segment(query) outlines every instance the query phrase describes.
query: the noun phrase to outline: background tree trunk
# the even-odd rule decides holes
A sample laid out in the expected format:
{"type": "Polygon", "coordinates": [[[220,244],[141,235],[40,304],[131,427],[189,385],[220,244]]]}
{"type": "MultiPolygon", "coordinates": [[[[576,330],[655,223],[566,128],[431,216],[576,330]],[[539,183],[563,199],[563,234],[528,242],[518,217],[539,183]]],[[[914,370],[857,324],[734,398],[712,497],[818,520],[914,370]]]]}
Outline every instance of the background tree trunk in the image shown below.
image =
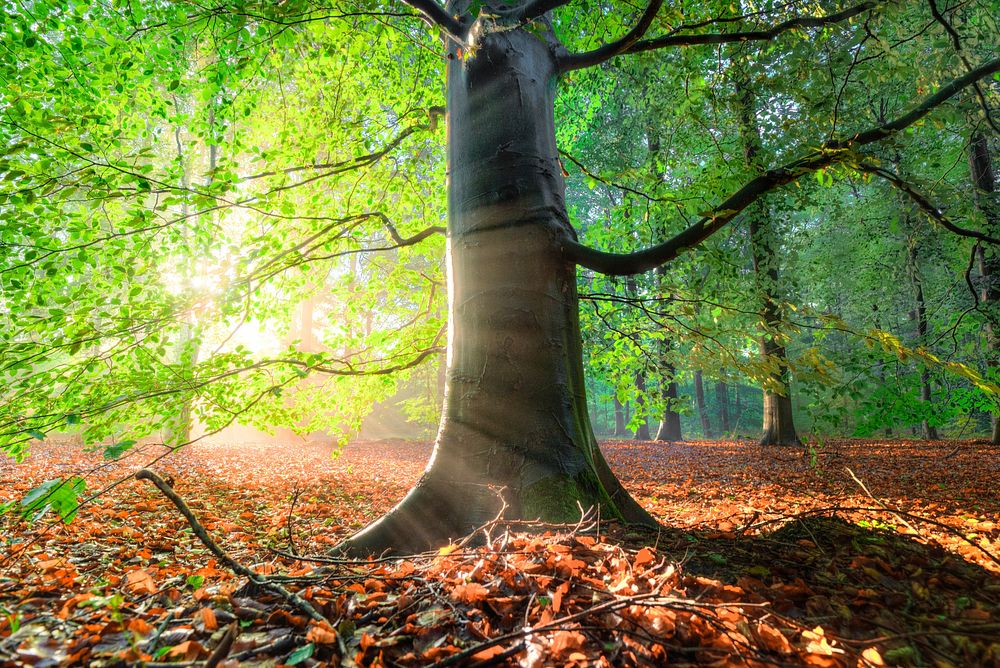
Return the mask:
{"type": "Polygon", "coordinates": [[[716,398],[718,405],[721,432],[723,436],[728,436],[731,431],[729,405],[728,386],[726,382],[720,380],[716,382],[715,390],[716,398]]]}
{"type": "Polygon", "coordinates": [[[683,440],[680,418],[680,414],[673,409],[678,399],[678,386],[674,378],[677,368],[669,362],[663,362],[661,370],[664,375],[661,379],[661,391],[665,406],[663,417],[660,422],[655,440],[660,441],[674,442],[683,440]]]}
{"type": "MultiPolygon", "coordinates": [[[[908,239],[907,260],[907,268],[913,290],[914,304],[913,316],[916,321],[918,345],[924,346],[927,342],[928,332],[928,323],[923,288],[923,282],[920,272],[920,262],[917,247],[917,240],[912,237],[908,239]]],[[[922,365],[920,372],[920,392],[921,400],[929,407],[933,400],[930,373],[926,365],[922,365]]],[[[939,436],[936,427],[925,418],[921,423],[922,436],[928,440],[938,440],[939,436]]],[[[911,227],[908,223],[907,230],[911,227]]]]}
{"type": "Polygon", "coordinates": [[[700,419],[703,438],[708,439],[713,437],[711,425],[706,405],[702,374],[702,370],[694,370],[694,384],[696,404],[700,419]]]}
{"type": "Polygon", "coordinates": [[[625,407],[615,396],[613,400],[614,408],[614,437],[619,438],[627,438],[625,411],[625,407]]]}
{"type": "MultiPolygon", "coordinates": [[[[760,444],[794,446],[801,445],[794,426],[786,351],[780,339],[781,312],[778,303],[778,281],[779,277],[776,232],[769,220],[769,213],[761,202],[748,208],[746,215],[749,225],[751,253],[756,284],[763,303],[761,314],[763,332],[760,339],[760,354],[767,362],[775,365],[775,370],[763,384],[763,420],[760,444]]],[[[757,121],[754,95],[747,81],[738,75],[736,86],[742,139],[747,166],[755,176],[764,172],[760,159],[761,143],[757,121]]]]}
{"type": "MultiPolygon", "coordinates": [[[[998,335],[1000,331],[1000,251],[994,246],[979,244],[977,252],[978,267],[980,275],[980,299],[986,322],[985,332],[986,342],[986,370],[989,377],[995,379],[1000,377],[1000,343],[998,335]]],[[[1000,235],[1000,206],[997,201],[995,177],[986,136],[980,132],[973,132],[970,141],[969,153],[970,171],[973,185],[974,203],[978,211],[983,215],[987,233],[995,237],[1000,235]]],[[[995,407],[991,417],[991,443],[1000,445],[1000,407],[995,407]]]]}
{"type": "Polygon", "coordinates": [[[647,390],[644,372],[641,371],[636,374],[635,380],[635,384],[637,391],[636,403],[637,407],[636,411],[638,415],[639,422],[634,435],[634,439],[646,441],[651,440],[650,430],[646,413],[646,394],[647,390]]]}

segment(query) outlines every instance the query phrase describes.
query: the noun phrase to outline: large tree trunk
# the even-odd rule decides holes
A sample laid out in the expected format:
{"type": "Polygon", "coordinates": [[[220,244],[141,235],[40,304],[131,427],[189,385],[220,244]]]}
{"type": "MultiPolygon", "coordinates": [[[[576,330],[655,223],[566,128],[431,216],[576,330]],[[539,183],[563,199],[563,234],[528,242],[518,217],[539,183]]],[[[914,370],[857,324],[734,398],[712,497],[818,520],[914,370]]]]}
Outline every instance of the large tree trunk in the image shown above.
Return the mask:
{"type": "MultiPolygon", "coordinates": [[[[977,254],[981,282],[980,298],[985,315],[986,357],[987,374],[991,378],[1000,377],[1000,343],[998,335],[1000,331],[1000,251],[995,246],[979,244],[977,254]]],[[[981,132],[973,132],[970,141],[969,158],[975,205],[983,216],[987,231],[992,236],[1000,235],[1000,206],[997,201],[995,177],[986,137],[981,132]]],[[[1000,418],[997,407],[991,416],[991,443],[1000,445],[1000,418]]]]}
{"type": "Polygon", "coordinates": [[[731,430],[731,426],[729,410],[728,384],[721,380],[716,382],[715,390],[716,398],[719,408],[719,415],[722,435],[725,436],[729,434],[731,430]]]}
{"type": "Polygon", "coordinates": [[[628,495],[606,463],[593,434],[586,409],[575,266],[564,258],[560,240],[574,235],[565,209],[564,187],[555,140],[553,106],[556,73],[553,55],[544,40],[519,27],[494,31],[485,24],[474,48],[463,54],[450,43],[448,73],[449,187],[449,332],[447,385],[443,414],[430,464],[414,488],[391,512],[341,545],[341,550],[356,554],[418,551],[464,535],[495,517],[505,499],[507,517],[565,521],[579,518],[579,507],[600,506],[602,515],[655,526],[651,517],[628,495]]]}
{"type": "MultiPolygon", "coordinates": [[[[775,364],[776,369],[763,385],[763,417],[761,445],[800,446],[794,426],[786,351],[778,332],[781,322],[781,313],[778,303],[779,264],[774,226],[770,223],[768,210],[760,202],[748,208],[746,216],[749,223],[751,253],[755,278],[763,303],[761,313],[763,332],[760,338],[761,357],[775,364]]],[[[757,123],[754,97],[749,85],[738,76],[736,85],[739,110],[741,135],[748,168],[756,175],[763,173],[763,166],[760,161],[761,142],[757,123]]]]}

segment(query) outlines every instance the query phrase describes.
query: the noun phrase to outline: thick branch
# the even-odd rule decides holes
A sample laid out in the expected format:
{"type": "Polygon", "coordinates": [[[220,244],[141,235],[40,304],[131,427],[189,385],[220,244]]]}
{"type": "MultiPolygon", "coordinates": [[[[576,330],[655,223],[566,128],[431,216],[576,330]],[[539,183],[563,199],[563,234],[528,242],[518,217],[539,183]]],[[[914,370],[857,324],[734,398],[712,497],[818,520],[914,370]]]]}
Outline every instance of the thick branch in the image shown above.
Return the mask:
{"type": "Polygon", "coordinates": [[[417,10],[433,24],[437,26],[459,40],[463,39],[466,32],[466,27],[457,19],[448,13],[444,7],[439,4],[434,0],[401,0],[406,4],[417,10]]]}
{"type": "Polygon", "coordinates": [[[879,141],[899,132],[921,119],[967,86],[1000,70],[1000,58],[988,62],[946,85],[909,112],[886,124],[863,131],[847,139],[831,140],[809,154],[782,167],[770,170],[752,180],[718,206],[712,212],[669,240],[638,252],[621,254],[605,252],[591,248],[570,239],[564,241],[564,250],[568,259],[582,266],[607,275],[628,275],[642,273],[672,260],[686,250],[703,241],[726,225],[748,206],[767,193],[804,175],[855,156],[852,149],[879,141]]]}
{"type": "Polygon", "coordinates": [[[623,37],[594,50],[579,54],[570,54],[560,57],[558,61],[559,71],[564,72],[584,68],[600,64],[618,55],[626,52],[641,39],[650,27],[655,16],[662,5],[663,0],[651,0],[637,24],[623,37]]]}
{"type": "MultiPolygon", "coordinates": [[[[839,23],[877,7],[880,3],[874,0],[870,0],[830,15],[819,17],[798,17],[784,21],[765,30],[737,31],[726,33],[679,34],[674,33],[661,37],[637,42],[625,49],[623,53],[637,53],[669,47],[754,41],[771,41],[786,32],[797,29],[818,28],[839,23]]],[[[683,26],[677,29],[683,31],[683,26]]]]}

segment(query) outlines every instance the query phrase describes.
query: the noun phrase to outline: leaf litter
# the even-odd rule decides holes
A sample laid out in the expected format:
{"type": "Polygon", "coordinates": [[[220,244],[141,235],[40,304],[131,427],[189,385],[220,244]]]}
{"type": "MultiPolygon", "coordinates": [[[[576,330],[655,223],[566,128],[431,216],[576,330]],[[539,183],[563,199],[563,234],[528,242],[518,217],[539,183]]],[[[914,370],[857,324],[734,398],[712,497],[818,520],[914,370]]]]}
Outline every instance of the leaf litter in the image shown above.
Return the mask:
{"type": "Polygon", "coordinates": [[[152,486],[127,478],[163,450],[145,445],[119,461],[105,462],[69,444],[41,443],[21,466],[0,462],[0,502],[20,497],[48,480],[84,478],[90,491],[125,480],[80,508],[72,524],[48,518],[29,524],[18,512],[3,515],[4,552],[0,556],[0,664],[16,666],[397,666],[422,665],[619,666],[1000,666],[1000,508],[997,448],[977,442],[842,441],[804,450],[764,448],[745,442],[608,442],[604,451],[628,487],[668,528],[652,535],[584,515],[576,526],[507,527],[498,522],[482,528],[478,541],[404,559],[330,564],[291,555],[323,555],[341,539],[390,508],[419,476],[430,453],[428,443],[354,442],[337,458],[326,445],[200,444],[164,457],[155,466],[232,558],[298,594],[327,621],[313,621],[283,598],[220,565],[172,505],[152,486]]]}

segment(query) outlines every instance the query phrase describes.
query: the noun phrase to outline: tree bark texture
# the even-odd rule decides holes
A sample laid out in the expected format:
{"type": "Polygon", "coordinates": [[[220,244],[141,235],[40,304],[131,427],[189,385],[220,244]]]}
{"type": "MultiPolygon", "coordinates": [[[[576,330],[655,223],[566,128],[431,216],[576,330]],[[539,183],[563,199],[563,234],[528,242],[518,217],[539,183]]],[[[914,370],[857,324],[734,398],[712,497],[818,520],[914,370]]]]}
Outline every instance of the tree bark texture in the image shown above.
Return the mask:
{"type": "MultiPolygon", "coordinates": [[[[926,304],[923,289],[923,281],[920,270],[920,260],[917,245],[917,240],[912,234],[907,240],[907,268],[911,285],[913,289],[914,307],[912,314],[917,326],[916,336],[918,345],[926,345],[929,331],[926,304]]],[[[929,407],[933,400],[930,373],[925,364],[920,371],[920,393],[921,401],[929,407]]],[[[936,427],[926,418],[921,421],[921,430],[923,438],[927,440],[937,440],[939,436],[936,427]]],[[[912,226],[908,216],[904,213],[907,220],[906,229],[911,230],[912,226]]]]}
{"type": "MultiPolygon", "coordinates": [[[[756,284],[762,300],[761,320],[763,330],[760,340],[761,357],[775,368],[763,386],[763,417],[761,445],[798,446],[800,442],[794,426],[786,350],[780,338],[781,313],[777,302],[779,277],[776,232],[769,220],[769,213],[761,202],[748,207],[746,216],[749,224],[751,254],[756,284]]],[[[765,171],[760,159],[761,143],[757,121],[754,95],[747,82],[738,77],[736,87],[742,140],[747,166],[756,175],[765,171]]]]}
{"type": "Polygon", "coordinates": [[[677,384],[675,380],[676,368],[673,364],[664,359],[661,363],[661,395],[665,405],[663,416],[659,424],[655,441],[675,442],[683,440],[680,415],[674,408],[677,404],[679,393],[677,384]]]}
{"type": "MultiPolygon", "coordinates": [[[[980,293],[981,308],[985,315],[986,358],[987,376],[993,379],[1000,377],[1000,342],[997,337],[1000,332],[1000,249],[980,243],[977,248],[977,258],[981,284],[980,293]]],[[[987,233],[994,237],[1000,234],[1000,203],[997,198],[995,176],[986,136],[980,132],[973,132],[970,140],[969,159],[975,206],[983,216],[987,233]]],[[[1000,407],[996,407],[991,416],[991,443],[1000,445],[1000,407]]]]}
{"type": "Polygon", "coordinates": [[[651,436],[646,412],[646,395],[647,389],[645,375],[643,371],[639,371],[636,375],[635,380],[635,384],[637,392],[636,403],[638,416],[640,421],[635,431],[634,438],[637,440],[647,441],[651,440],[651,436]]]}
{"type": "Polygon", "coordinates": [[[431,460],[419,482],[391,512],[341,545],[341,551],[357,554],[417,552],[467,534],[496,516],[504,499],[507,517],[567,521],[578,520],[582,508],[600,505],[602,516],[655,526],[655,522],[625,491],[600,452],[587,415],[576,287],[576,268],[561,252],[561,239],[574,236],[565,208],[564,185],[555,139],[553,104],[557,71],[554,54],[543,39],[520,27],[497,30],[485,25],[473,33],[474,47],[462,53],[454,43],[449,44],[448,87],[448,251],[449,337],[444,410],[431,460]]]}

